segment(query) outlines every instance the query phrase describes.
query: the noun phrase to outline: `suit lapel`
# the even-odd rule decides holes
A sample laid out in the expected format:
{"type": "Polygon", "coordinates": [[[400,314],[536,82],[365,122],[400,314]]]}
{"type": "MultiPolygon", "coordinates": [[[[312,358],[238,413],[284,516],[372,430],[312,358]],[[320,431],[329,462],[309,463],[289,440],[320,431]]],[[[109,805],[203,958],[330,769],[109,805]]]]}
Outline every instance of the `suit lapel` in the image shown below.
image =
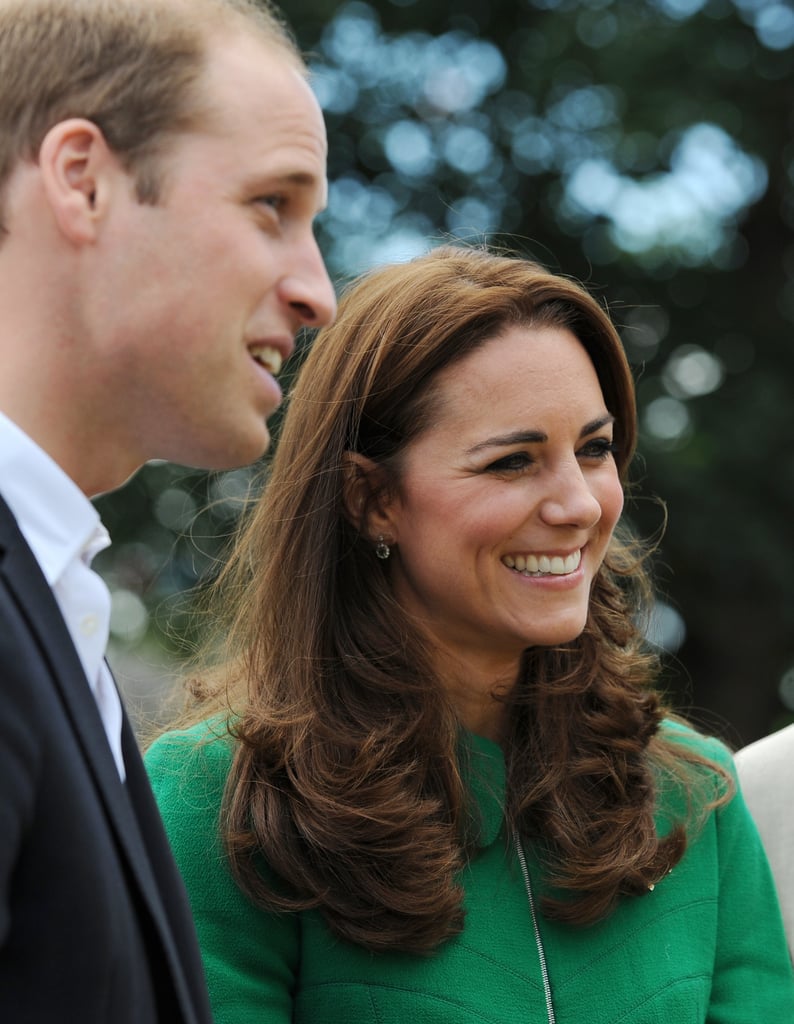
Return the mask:
{"type": "MultiPolygon", "coordinates": [[[[117,840],[122,857],[128,862],[171,965],[177,987],[183,996],[185,987],[178,956],[139,825],[128,793],[119,776],[96,703],[87,681],[78,655],[52,592],[5,502],[0,497],[0,576],[17,602],[48,665],[53,682],[93,777],[98,795],[117,840]]],[[[140,792],[143,769],[127,717],[123,710],[124,747],[128,770],[135,779],[135,791],[140,792]]]]}
{"type": "Polygon", "coordinates": [[[0,498],[0,547],[3,551],[0,573],[23,614],[49,668],[53,680],[60,694],[67,715],[103,794],[109,799],[114,795],[107,792],[107,780],[119,780],[96,703],[88,685],[81,662],[54,596],[6,504],[0,498]]]}

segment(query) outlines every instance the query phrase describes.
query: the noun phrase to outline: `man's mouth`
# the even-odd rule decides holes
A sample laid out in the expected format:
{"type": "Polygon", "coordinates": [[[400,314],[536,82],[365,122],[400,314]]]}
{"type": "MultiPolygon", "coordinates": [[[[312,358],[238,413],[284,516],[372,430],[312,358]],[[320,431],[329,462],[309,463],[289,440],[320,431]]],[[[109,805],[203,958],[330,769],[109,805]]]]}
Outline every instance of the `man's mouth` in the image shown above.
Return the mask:
{"type": "Polygon", "coordinates": [[[271,374],[275,377],[281,371],[283,360],[282,354],[277,349],[270,345],[266,344],[258,344],[250,346],[249,351],[254,360],[271,374]]]}

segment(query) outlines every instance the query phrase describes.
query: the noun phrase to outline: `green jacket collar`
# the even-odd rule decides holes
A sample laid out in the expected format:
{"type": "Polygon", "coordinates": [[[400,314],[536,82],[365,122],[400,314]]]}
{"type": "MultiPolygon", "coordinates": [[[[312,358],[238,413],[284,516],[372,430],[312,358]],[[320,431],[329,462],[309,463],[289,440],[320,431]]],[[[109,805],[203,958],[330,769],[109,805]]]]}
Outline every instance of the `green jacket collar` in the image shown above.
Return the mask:
{"type": "Polygon", "coordinates": [[[464,730],[461,735],[462,761],[462,772],[469,786],[476,809],[479,813],[479,827],[478,846],[487,847],[494,843],[503,826],[506,784],[504,756],[500,746],[495,742],[464,730]]]}

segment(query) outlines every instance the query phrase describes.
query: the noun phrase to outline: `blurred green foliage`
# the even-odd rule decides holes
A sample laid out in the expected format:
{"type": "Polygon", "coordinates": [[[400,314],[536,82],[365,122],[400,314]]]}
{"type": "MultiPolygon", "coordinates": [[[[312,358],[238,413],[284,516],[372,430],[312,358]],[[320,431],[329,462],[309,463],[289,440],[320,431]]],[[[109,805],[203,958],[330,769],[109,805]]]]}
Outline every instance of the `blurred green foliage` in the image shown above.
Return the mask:
{"type": "MultiPolygon", "coordinates": [[[[656,494],[666,501],[670,517],[657,560],[660,605],[654,635],[667,649],[667,685],[679,706],[738,745],[784,723],[794,712],[794,413],[794,8],[771,0],[461,0],[285,1],[283,8],[313,66],[313,83],[328,123],[330,198],[317,235],[338,286],[375,263],[409,257],[444,239],[484,241],[518,250],[583,281],[610,307],[636,371],[643,436],[634,473],[639,497],[628,511],[638,530],[651,536],[662,524],[656,494]]],[[[145,468],[124,489],[97,502],[115,541],[99,566],[113,589],[115,650],[143,650],[154,641],[182,653],[192,640],[185,593],[218,562],[243,497],[258,486],[262,466],[215,477],[159,463],[145,468]]]]}

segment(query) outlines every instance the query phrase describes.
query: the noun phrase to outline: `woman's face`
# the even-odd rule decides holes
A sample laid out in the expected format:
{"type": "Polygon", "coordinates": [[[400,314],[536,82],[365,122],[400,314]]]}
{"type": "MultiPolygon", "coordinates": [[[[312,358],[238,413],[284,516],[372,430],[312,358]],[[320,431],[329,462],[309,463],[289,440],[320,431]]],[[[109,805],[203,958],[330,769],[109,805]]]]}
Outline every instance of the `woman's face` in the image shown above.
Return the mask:
{"type": "Polygon", "coordinates": [[[524,648],[535,645],[556,645],[576,638],[585,626],[591,587],[622,509],[623,496],[612,449],[613,429],[594,367],[578,339],[565,328],[515,326],[492,339],[438,375],[430,427],[404,450],[397,492],[386,507],[384,525],[394,543],[390,571],[396,597],[430,639],[442,670],[447,658],[452,665],[502,672],[517,663],[524,648]]]}

